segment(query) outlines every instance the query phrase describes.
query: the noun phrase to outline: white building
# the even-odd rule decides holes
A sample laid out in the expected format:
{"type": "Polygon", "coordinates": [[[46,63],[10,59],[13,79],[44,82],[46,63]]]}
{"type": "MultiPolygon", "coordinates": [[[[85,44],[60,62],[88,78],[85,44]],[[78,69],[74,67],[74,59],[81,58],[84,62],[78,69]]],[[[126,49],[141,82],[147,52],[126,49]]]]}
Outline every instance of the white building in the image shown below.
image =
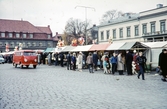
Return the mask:
{"type": "Polygon", "coordinates": [[[162,4],[158,4],[157,7],[157,8],[141,12],[137,14],[134,14],[132,15],[128,13],[123,17],[115,19],[105,24],[100,25],[98,26],[99,30],[98,31],[98,37],[99,43],[104,43],[108,42],[109,39],[112,39],[113,42],[130,42],[135,41],[146,42],[150,42],[167,41],[167,6],[163,6],[162,4]]]}

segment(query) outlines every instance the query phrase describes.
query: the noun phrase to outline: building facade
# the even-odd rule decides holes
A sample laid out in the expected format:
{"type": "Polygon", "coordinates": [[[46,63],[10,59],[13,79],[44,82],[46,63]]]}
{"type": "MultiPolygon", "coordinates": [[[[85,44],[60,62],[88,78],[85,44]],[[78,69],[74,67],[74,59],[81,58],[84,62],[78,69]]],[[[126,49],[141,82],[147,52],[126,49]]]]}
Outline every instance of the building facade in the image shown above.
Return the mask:
{"type": "Polygon", "coordinates": [[[58,40],[53,37],[52,38],[52,33],[50,27],[51,26],[45,27],[38,27],[33,25],[27,21],[19,20],[12,20],[0,19],[0,51],[3,52],[6,50],[6,46],[8,45],[9,49],[9,51],[13,51],[15,48],[15,47],[19,46],[20,42],[22,45],[22,49],[40,49],[44,50],[48,47],[53,47],[54,45],[52,44],[58,42],[56,41],[58,40]]]}
{"type": "Polygon", "coordinates": [[[141,12],[137,14],[132,14],[126,13],[125,16],[115,19],[104,24],[98,26],[98,39],[99,43],[105,43],[112,40],[112,41],[116,42],[131,42],[133,41],[148,42],[167,41],[167,6],[163,6],[162,4],[158,4],[157,7],[157,8],[146,11],[141,12]]]}

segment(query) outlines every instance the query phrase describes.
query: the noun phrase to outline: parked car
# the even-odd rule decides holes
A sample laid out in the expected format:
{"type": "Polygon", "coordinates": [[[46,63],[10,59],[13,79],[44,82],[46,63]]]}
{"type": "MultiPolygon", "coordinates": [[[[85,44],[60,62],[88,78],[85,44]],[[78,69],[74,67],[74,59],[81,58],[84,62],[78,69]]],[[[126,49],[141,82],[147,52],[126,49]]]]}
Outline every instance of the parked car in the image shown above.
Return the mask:
{"type": "Polygon", "coordinates": [[[1,54],[0,57],[0,65],[1,63],[4,64],[5,62],[5,60],[1,54]]]}
{"type": "Polygon", "coordinates": [[[20,65],[20,68],[23,68],[23,66],[26,66],[28,69],[29,65],[33,65],[33,68],[37,68],[36,67],[38,63],[37,60],[37,56],[35,52],[36,51],[30,50],[22,50],[18,51],[15,51],[13,57],[13,67],[14,65],[16,69],[17,65],[20,65]]]}

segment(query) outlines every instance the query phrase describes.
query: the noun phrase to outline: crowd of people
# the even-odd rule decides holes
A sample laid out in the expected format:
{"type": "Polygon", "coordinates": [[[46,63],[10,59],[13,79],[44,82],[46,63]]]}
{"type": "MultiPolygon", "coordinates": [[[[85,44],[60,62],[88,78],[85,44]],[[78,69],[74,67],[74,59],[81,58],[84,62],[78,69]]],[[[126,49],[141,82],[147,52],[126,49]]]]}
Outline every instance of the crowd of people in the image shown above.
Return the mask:
{"type": "Polygon", "coordinates": [[[139,75],[137,76],[139,79],[141,74],[142,76],[142,80],[145,80],[144,75],[145,70],[146,66],[146,62],[147,60],[145,56],[144,56],[142,52],[133,52],[133,53],[128,50],[127,49],[126,53],[122,52],[118,52],[108,53],[110,52],[98,53],[97,51],[93,52],[85,53],[80,52],[76,53],[68,52],[67,54],[63,53],[57,53],[39,54],[38,55],[39,64],[41,63],[51,65],[55,65],[55,66],[59,65],[63,68],[65,64],[67,68],[67,70],[72,70],[76,71],[77,70],[81,72],[83,68],[87,68],[90,73],[93,73],[99,69],[103,70],[104,72],[104,74],[110,74],[114,75],[117,71],[119,75],[125,75],[124,73],[127,72],[126,75],[133,75],[135,73],[139,75]],[[47,64],[45,60],[45,59],[47,58],[47,64]],[[136,66],[134,67],[133,68],[133,63],[136,66]]]}
{"type": "MultiPolygon", "coordinates": [[[[51,53],[45,53],[41,52],[37,54],[38,58],[38,64],[48,64],[49,66],[52,65],[64,67],[64,64],[67,68],[67,70],[71,70],[75,71],[77,70],[81,72],[82,72],[82,69],[89,69],[87,70],[91,73],[93,73],[98,70],[98,69],[103,70],[104,74],[110,74],[114,75],[118,72],[119,75],[125,75],[125,74],[129,76],[132,75],[137,74],[137,78],[140,79],[140,75],[142,76],[142,80],[145,80],[144,73],[146,72],[147,66],[146,64],[147,60],[146,58],[141,51],[139,52],[134,51],[132,52],[128,50],[126,52],[120,51],[112,52],[103,52],[105,53],[95,51],[93,52],[84,52],[86,53],[80,52],[73,52],[63,53],[64,52],[57,53],[59,52],[54,53],[50,52],[51,53]]],[[[158,68],[157,66],[158,71],[162,76],[161,80],[165,82],[167,81],[167,49],[163,49],[161,53],[159,55],[158,68]]],[[[12,54],[10,55],[4,55],[3,58],[4,58],[6,63],[12,63],[13,56],[12,54]]]]}

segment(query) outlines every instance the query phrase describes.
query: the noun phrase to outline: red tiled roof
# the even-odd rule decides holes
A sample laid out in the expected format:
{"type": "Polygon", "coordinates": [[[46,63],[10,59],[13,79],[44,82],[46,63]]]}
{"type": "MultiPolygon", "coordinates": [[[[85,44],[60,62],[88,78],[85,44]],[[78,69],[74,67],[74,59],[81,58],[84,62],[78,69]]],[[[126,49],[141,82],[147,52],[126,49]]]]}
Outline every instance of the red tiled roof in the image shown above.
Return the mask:
{"type": "Polygon", "coordinates": [[[10,32],[21,32],[36,33],[47,33],[48,31],[49,30],[45,31],[43,30],[45,29],[40,29],[37,27],[36,27],[27,21],[19,20],[12,20],[0,19],[0,31],[3,32],[7,32],[5,31],[10,32]]]}
{"type": "Polygon", "coordinates": [[[45,33],[50,34],[52,33],[49,27],[40,27],[36,26],[39,30],[45,33]]]}

